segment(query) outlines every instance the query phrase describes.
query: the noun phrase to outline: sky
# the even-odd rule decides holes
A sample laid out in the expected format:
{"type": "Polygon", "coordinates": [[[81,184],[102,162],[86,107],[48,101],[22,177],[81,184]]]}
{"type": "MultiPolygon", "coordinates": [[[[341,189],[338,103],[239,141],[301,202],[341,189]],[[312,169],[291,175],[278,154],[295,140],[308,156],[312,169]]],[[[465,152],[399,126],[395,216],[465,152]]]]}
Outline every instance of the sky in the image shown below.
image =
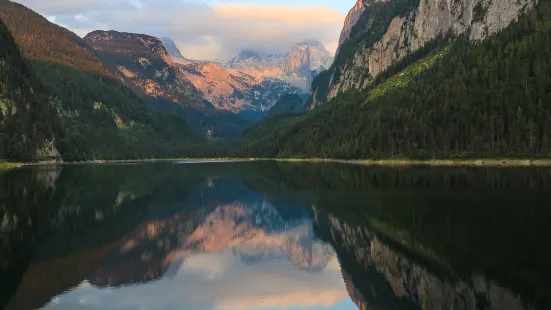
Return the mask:
{"type": "Polygon", "coordinates": [[[220,253],[206,254],[194,254],[172,263],[168,270],[175,269],[174,274],[155,281],[117,287],[96,287],[85,281],[76,287],[54,298],[42,309],[47,310],[63,310],[84,309],[88,310],[111,309],[125,310],[134,309],[151,309],[162,310],[181,309],[184,304],[186,309],[205,310],[246,310],[250,309],[273,310],[354,310],[359,308],[350,300],[335,253],[328,265],[323,271],[313,272],[302,271],[285,259],[274,259],[266,258],[253,264],[243,263],[230,248],[220,253]],[[177,261],[182,264],[177,267],[177,261]]]}
{"type": "Polygon", "coordinates": [[[251,49],[267,54],[287,52],[295,43],[306,40],[320,40],[331,53],[336,50],[339,36],[347,13],[357,0],[47,0],[15,0],[43,15],[51,21],[63,26],[82,36],[94,30],[113,30],[146,34],[173,39],[185,57],[199,60],[228,59],[238,54],[241,49],[251,49]]]}

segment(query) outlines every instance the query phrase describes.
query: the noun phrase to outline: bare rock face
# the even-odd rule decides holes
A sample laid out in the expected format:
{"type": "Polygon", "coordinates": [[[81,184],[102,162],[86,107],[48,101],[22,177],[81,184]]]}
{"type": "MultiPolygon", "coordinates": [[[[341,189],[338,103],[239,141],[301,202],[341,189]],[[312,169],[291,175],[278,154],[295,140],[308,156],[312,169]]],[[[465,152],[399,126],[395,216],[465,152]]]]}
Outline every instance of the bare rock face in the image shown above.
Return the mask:
{"type": "MultiPolygon", "coordinates": [[[[359,44],[346,51],[347,55],[337,55],[344,61],[339,61],[339,67],[333,66],[330,70],[331,77],[327,85],[313,85],[313,92],[311,108],[330,100],[339,94],[351,88],[364,89],[370,84],[370,78],[375,77],[384,71],[392,64],[425,45],[429,41],[440,35],[444,35],[450,32],[456,35],[463,34],[470,30],[469,35],[472,40],[480,40],[506,27],[521,14],[533,6],[533,0],[428,0],[419,0],[418,4],[405,12],[397,12],[380,38],[376,39],[373,44],[365,45],[359,44]]],[[[359,0],[350,12],[341,35],[340,49],[352,36],[357,39],[361,36],[369,35],[368,31],[351,33],[354,26],[369,28],[381,14],[377,14],[377,10],[387,2],[400,0],[359,0]],[[370,18],[359,18],[363,16],[370,18]]]]}
{"type": "Polygon", "coordinates": [[[128,85],[139,92],[152,97],[160,97],[179,105],[192,106],[196,108],[205,108],[204,104],[191,83],[182,76],[177,69],[163,44],[158,38],[141,34],[125,33],[113,31],[95,31],[85,36],[84,40],[99,53],[102,60],[128,85]]]}
{"type": "Polygon", "coordinates": [[[339,40],[338,48],[336,54],[338,54],[340,47],[345,41],[349,39],[350,35],[352,29],[356,24],[365,10],[368,4],[367,5],[368,0],[357,0],[356,4],[349,12],[346,18],[339,40]]]}
{"type": "Polygon", "coordinates": [[[329,68],[332,64],[334,55],[327,51],[323,45],[318,41],[313,40],[298,43],[292,47],[291,51],[284,55],[273,54],[264,56],[254,51],[248,50],[242,51],[239,55],[228,62],[226,67],[238,70],[253,75],[257,75],[269,78],[279,79],[295,86],[305,91],[310,91],[312,80],[318,73],[329,68]]]}
{"type": "Polygon", "coordinates": [[[191,82],[195,88],[201,92],[202,97],[212,103],[217,109],[230,111],[236,113],[251,111],[265,113],[273,106],[282,95],[289,94],[301,94],[302,90],[282,80],[268,79],[259,74],[251,74],[234,69],[222,67],[220,64],[213,62],[196,62],[179,66],[179,69],[185,78],[191,82]]]}

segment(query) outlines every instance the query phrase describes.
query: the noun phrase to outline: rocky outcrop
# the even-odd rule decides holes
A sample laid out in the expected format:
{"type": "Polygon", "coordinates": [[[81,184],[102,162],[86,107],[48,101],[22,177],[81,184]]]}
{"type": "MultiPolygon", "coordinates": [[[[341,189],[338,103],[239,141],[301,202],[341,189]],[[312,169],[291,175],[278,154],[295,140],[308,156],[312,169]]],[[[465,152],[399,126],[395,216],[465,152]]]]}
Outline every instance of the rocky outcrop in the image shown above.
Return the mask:
{"type": "Polygon", "coordinates": [[[365,89],[370,83],[372,79],[387,69],[390,65],[406,56],[411,52],[423,47],[427,42],[441,35],[451,34],[457,35],[469,32],[471,40],[479,40],[506,27],[521,14],[533,6],[533,0],[504,0],[500,1],[490,0],[420,0],[408,10],[403,10],[404,5],[411,5],[412,1],[398,0],[358,0],[357,4],[350,12],[341,36],[341,46],[353,40],[353,45],[344,53],[339,53],[335,65],[329,70],[330,78],[324,80],[313,86],[313,94],[310,108],[333,98],[345,91],[352,88],[365,89]],[[387,27],[378,37],[372,37],[377,31],[373,30],[376,19],[387,27]],[[385,11],[394,10],[394,17],[387,21],[383,20],[387,14],[380,14],[385,11]],[[365,42],[367,37],[372,44],[366,45],[358,42],[365,42]],[[392,2],[402,2],[397,5],[388,5],[392,2]]]}

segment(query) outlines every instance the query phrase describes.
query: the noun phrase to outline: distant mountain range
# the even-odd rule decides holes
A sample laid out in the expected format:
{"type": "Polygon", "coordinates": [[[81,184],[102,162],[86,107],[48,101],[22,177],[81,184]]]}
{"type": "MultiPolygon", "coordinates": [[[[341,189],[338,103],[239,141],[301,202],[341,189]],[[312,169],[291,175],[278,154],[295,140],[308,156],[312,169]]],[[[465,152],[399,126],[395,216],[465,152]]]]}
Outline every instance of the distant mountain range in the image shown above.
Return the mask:
{"type": "Polygon", "coordinates": [[[200,61],[188,59],[183,56],[172,39],[168,38],[161,39],[173,61],[177,64],[181,72],[185,77],[199,92],[204,99],[212,103],[217,109],[230,111],[241,115],[250,120],[257,120],[268,112],[283,94],[303,94],[309,92],[313,78],[322,71],[330,67],[334,58],[319,41],[307,41],[296,44],[286,55],[273,54],[263,55],[253,50],[245,49],[226,63],[221,63],[217,61],[200,61]]]}
{"type": "Polygon", "coordinates": [[[320,72],[329,68],[332,64],[334,55],[326,50],[324,46],[318,41],[306,41],[295,44],[292,48],[286,55],[272,54],[266,56],[252,50],[243,50],[240,54],[229,61],[226,65],[226,67],[238,70],[252,74],[258,74],[266,77],[270,77],[280,79],[300,88],[306,92],[310,91],[312,80],[320,72]]]}

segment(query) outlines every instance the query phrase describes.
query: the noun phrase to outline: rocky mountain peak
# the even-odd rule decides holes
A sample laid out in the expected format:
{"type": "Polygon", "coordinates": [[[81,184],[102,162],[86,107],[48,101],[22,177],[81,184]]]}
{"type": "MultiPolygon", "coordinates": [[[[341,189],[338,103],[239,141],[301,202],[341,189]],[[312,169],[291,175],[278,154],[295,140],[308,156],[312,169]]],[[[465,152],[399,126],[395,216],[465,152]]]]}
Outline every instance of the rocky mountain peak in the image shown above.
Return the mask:
{"type": "Polygon", "coordinates": [[[310,47],[325,51],[326,49],[325,47],[320,41],[316,40],[305,40],[305,41],[295,44],[295,47],[310,47]]]}
{"type": "Polygon", "coordinates": [[[245,49],[241,51],[238,57],[241,60],[245,60],[249,59],[254,60],[261,60],[263,59],[261,55],[257,52],[253,50],[249,49],[245,49]]]}
{"type": "Polygon", "coordinates": [[[327,51],[323,44],[316,40],[305,40],[294,45],[288,53],[284,55],[275,53],[267,56],[264,56],[254,50],[246,49],[227,63],[226,67],[238,70],[253,75],[282,80],[291,84],[305,91],[309,91],[314,76],[331,66],[334,55],[327,51]]]}
{"type": "Polygon", "coordinates": [[[146,55],[150,57],[157,57],[166,60],[170,59],[169,54],[162,41],[155,37],[147,35],[114,31],[105,31],[97,30],[85,35],[84,40],[89,44],[97,51],[102,51],[123,54],[142,55],[146,55]]]}
{"type": "Polygon", "coordinates": [[[334,55],[327,51],[322,43],[318,41],[305,41],[296,44],[291,51],[285,57],[280,64],[282,71],[288,76],[295,76],[305,80],[307,88],[309,88],[314,77],[320,72],[329,68],[333,62],[333,57],[334,55]]]}
{"type": "Polygon", "coordinates": [[[161,41],[165,47],[168,53],[172,58],[175,62],[183,64],[194,63],[195,61],[185,58],[177,47],[175,43],[172,39],[167,37],[162,37],[164,38],[160,38],[161,41]]]}

